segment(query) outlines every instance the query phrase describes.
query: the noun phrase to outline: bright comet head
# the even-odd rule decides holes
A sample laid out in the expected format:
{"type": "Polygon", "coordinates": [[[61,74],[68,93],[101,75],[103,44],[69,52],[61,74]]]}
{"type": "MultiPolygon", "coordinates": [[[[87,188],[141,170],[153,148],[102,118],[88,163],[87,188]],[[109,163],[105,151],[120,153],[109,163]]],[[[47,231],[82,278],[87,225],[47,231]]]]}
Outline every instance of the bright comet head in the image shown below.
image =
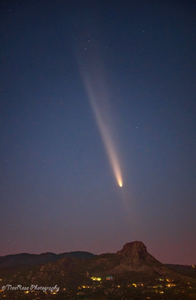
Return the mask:
{"type": "Polygon", "coordinates": [[[118,182],[120,187],[124,186],[123,185],[122,182],[118,182]]]}

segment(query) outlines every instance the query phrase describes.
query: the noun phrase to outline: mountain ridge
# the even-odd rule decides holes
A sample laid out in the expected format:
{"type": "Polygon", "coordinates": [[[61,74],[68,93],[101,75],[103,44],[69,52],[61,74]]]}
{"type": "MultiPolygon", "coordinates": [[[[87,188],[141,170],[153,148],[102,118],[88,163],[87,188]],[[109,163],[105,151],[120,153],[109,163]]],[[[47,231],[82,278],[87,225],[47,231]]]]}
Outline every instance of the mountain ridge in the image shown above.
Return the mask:
{"type": "Polygon", "coordinates": [[[67,252],[58,254],[52,253],[54,252],[49,252],[38,254],[21,253],[17,254],[12,254],[4,256],[0,256],[0,268],[5,267],[14,267],[22,265],[34,265],[47,263],[51,262],[55,262],[65,257],[72,257],[84,259],[92,258],[95,255],[91,253],[86,251],[73,251],[71,252],[67,252]]]}

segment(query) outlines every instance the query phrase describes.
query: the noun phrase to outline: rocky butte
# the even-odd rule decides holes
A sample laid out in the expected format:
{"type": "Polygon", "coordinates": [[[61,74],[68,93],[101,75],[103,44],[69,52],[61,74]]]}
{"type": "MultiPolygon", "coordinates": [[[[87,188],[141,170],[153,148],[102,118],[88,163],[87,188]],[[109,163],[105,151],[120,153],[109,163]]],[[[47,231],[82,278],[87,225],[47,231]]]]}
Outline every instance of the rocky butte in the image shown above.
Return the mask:
{"type": "Polygon", "coordinates": [[[140,241],[134,241],[136,242],[131,242],[124,245],[123,249],[114,254],[104,254],[96,256],[90,260],[87,264],[91,272],[95,275],[95,273],[100,276],[103,276],[107,274],[115,275],[119,277],[126,273],[128,275],[127,273],[140,273],[144,275],[153,276],[177,276],[175,272],[174,272],[154,258],[151,254],[148,253],[145,245],[140,241]]]}

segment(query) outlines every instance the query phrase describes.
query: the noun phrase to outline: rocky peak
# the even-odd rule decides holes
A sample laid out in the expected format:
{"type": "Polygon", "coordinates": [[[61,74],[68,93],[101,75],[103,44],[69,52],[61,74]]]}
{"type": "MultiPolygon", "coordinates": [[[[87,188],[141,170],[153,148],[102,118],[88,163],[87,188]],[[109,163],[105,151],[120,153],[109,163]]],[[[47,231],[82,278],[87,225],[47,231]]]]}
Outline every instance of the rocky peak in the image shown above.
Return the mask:
{"type": "Polygon", "coordinates": [[[118,251],[117,254],[123,256],[130,257],[145,258],[147,254],[147,250],[145,245],[140,241],[133,241],[135,242],[131,242],[124,245],[122,250],[118,251]]]}

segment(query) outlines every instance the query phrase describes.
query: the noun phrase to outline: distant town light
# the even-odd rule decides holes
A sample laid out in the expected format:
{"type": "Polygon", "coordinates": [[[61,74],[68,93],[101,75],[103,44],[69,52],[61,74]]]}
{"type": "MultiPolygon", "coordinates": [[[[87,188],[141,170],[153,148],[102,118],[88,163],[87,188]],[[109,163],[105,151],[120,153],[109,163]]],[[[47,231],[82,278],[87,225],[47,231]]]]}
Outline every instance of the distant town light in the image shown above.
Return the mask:
{"type": "Polygon", "coordinates": [[[101,281],[101,278],[99,277],[92,277],[90,278],[94,281],[101,281]]]}
{"type": "Polygon", "coordinates": [[[113,280],[113,276],[106,276],[106,280],[113,280]]]}
{"type": "Polygon", "coordinates": [[[131,284],[135,287],[137,287],[137,284],[135,283],[131,284]]]}

